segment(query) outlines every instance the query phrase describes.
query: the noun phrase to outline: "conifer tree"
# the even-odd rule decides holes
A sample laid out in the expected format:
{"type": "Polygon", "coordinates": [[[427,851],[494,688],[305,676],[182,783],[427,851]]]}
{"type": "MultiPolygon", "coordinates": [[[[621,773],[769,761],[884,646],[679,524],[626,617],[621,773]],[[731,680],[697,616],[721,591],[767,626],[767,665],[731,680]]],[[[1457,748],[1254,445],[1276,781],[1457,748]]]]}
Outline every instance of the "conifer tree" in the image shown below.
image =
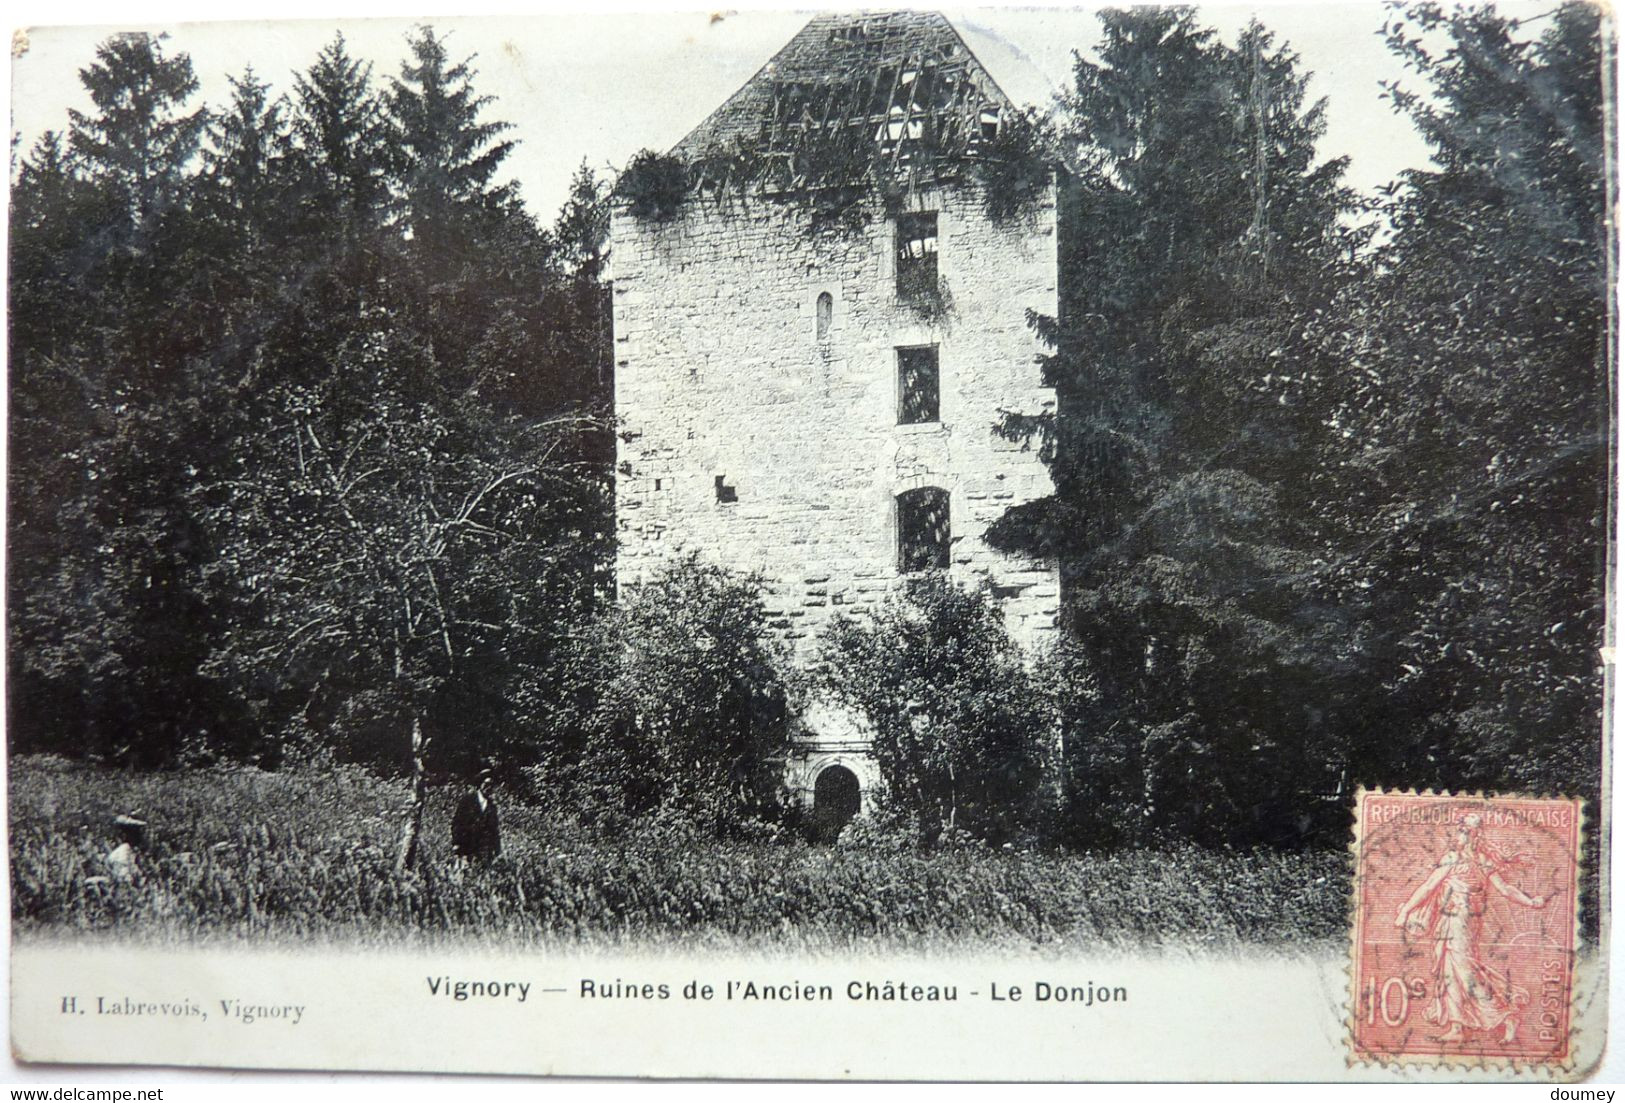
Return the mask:
{"type": "Polygon", "coordinates": [[[18,355],[49,355],[73,332],[74,310],[63,308],[84,293],[76,274],[88,262],[87,245],[78,234],[83,219],[88,216],[86,188],[73,167],[59,131],[45,131],[18,165],[11,201],[10,324],[8,335],[14,366],[18,355]]]}
{"type": "Polygon", "coordinates": [[[70,148],[90,183],[111,191],[114,208],[125,211],[137,227],[178,200],[187,168],[197,150],[207,119],[204,108],[183,114],[184,104],[199,88],[189,57],[165,57],[161,37],[135,32],[112,37],[97,47],[97,63],[80,70],[79,76],[96,109],[94,115],[71,110],[70,148]]]}
{"type": "MultiPolygon", "coordinates": [[[[21,399],[12,420],[16,527],[41,538],[28,548],[29,564],[14,580],[13,634],[26,676],[45,697],[86,702],[68,713],[85,748],[135,762],[161,762],[177,752],[188,732],[215,726],[222,699],[197,673],[211,629],[195,583],[204,555],[197,526],[184,505],[186,487],[204,448],[197,413],[199,351],[209,339],[205,312],[188,309],[185,287],[192,246],[190,182],[207,113],[186,106],[198,86],[188,56],[165,56],[160,38],[135,33],[109,38],[79,75],[97,110],[70,113],[71,171],[50,173],[65,220],[54,220],[56,259],[67,262],[60,298],[47,303],[26,290],[18,301],[25,316],[67,312],[54,338],[34,345],[42,331],[27,320],[14,331],[13,392],[21,399]]],[[[62,722],[31,716],[23,721],[22,738],[63,738],[62,722]]],[[[35,182],[44,183],[45,157],[29,170],[35,182]]]]}
{"type": "Polygon", "coordinates": [[[194,187],[193,212],[187,236],[191,251],[185,263],[194,311],[210,315],[206,324],[231,335],[226,346],[214,345],[215,359],[238,359],[270,320],[265,309],[274,299],[274,289],[305,276],[292,261],[289,248],[298,225],[297,196],[286,97],[272,96],[270,84],[260,80],[250,65],[240,76],[229,78],[232,94],[226,109],[211,116],[201,170],[194,187]]]}
{"type": "Polygon", "coordinates": [[[1320,657],[1344,626],[1310,592],[1311,567],[1339,542],[1316,510],[1328,430],[1316,411],[1335,372],[1320,334],[1351,276],[1361,235],[1342,221],[1357,204],[1340,180],[1345,162],[1317,157],[1325,104],[1308,102],[1297,57],[1255,22],[1227,46],[1186,7],[1104,11],[1097,60],[1077,59],[1061,139],[1077,170],[1069,207],[1076,216],[1061,244],[1062,314],[1034,320],[1054,350],[1042,367],[1059,400],[1055,416],[1007,419],[1006,435],[1039,439],[1057,485],[1055,497],[1011,511],[991,533],[1004,546],[1052,554],[1061,561],[1069,622],[1094,690],[1068,741],[1077,829],[1086,836],[1100,828],[1089,809],[1132,808],[1113,828],[1245,840],[1292,837],[1302,826],[1274,812],[1275,793],[1328,788],[1323,728],[1313,717],[1326,705],[1320,657]]]}
{"type": "Polygon", "coordinates": [[[606,262],[610,223],[608,190],[584,158],[572,177],[569,194],[555,222],[554,233],[566,267],[577,280],[595,282],[600,279],[606,262]]]}
{"type": "Polygon", "coordinates": [[[304,177],[303,190],[308,216],[314,221],[308,232],[315,237],[339,228],[349,237],[379,221],[386,203],[391,159],[382,105],[372,90],[371,65],[350,57],[342,34],[337,34],[307,71],[295,77],[292,125],[304,177]]]}
{"type": "Polygon", "coordinates": [[[250,240],[245,245],[251,250],[261,244],[261,238],[286,215],[290,132],[286,97],[271,98],[271,85],[259,79],[250,65],[240,76],[228,78],[233,93],[228,108],[211,118],[204,158],[204,186],[208,204],[207,215],[250,240]]]}
{"type": "Polygon", "coordinates": [[[400,153],[397,176],[398,216],[404,228],[439,245],[456,232],[457,224],[476,215],[499,211],[514,200],[514,184],[492,185],[493,178],[515,143],[498,139],[512,124],[480,120],[483,110],[494,102],[491,96],[474,93],[472,57],[452,64],[444,39],[426,24],[407,39],[412,58],[402,63],[400,78],[393,79],[386,99],[393,140],[400,153]]]}
{"type": "Polygon", "coordinates": [[[1391,83],[1388,94],[1430,142],[1433,164],[1404,174],[1383,205],[1393,230],[1367,297],[1372,307],[1354,316],[1348,424],[1374,488],[1368,502],[1369,543],[1345,564],[1346,584],[1371,594],[1370,637],[1361,656],[1370,690],[1353,752],[1358,768],[1376,783],[1595,793],[1599,784],[1604,606],[1612,357],[1606,155],[1608,73],[1598,9],[1568,2],[1522,23],[1489,7],[1457,10],[1422,2],[1395,9],[1385,29],[1388,43],[1422,84],[1391,83]]]}
{"type": "Polygon", "coordinates": [[[72,645],[77,610],[61,606],[73,546],[98,535],[85,524],[85,446],[98,423],[81,366],[91,305],[85,270],[98,251],[86,229],[99,207],[72,167],[59,133],[47,131],[20,162],[12,193],[9,249],[8,410],[8,558],[9,736],[12,749],[51,748],[56,739],[91,745],[90,720],[78,706],[85,670],[72,645]]]}

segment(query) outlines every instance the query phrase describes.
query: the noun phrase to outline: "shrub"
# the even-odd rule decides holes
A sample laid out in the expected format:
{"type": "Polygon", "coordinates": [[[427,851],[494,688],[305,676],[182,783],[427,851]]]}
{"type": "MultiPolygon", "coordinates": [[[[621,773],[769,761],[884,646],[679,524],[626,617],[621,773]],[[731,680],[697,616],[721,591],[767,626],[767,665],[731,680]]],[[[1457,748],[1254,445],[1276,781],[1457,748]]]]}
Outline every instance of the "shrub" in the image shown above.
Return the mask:
{"type": "Polygon", "coordinates": [[[1065,638],[1041,660],[1055,704],[1059,729],[1059,768],[1062,794],[1061,835],[1067,843],[1093,847],[1137,841],[1146,826],[1144,801],[1145,779],[1137,742],[1124,739],[1121,729],[1108,723],[1102,704],[1099,681],[1081,648],[1065,638]]]}
{"type": "Polygon", "coordinates": [[[589,666],[603,671],[602,690],[588,736],[581,773],[587,796],[629,815],[640,815],[658,809],[688,815],[711,830],[737,832],[747,820],[776,817],[782,780],[772,758],[784,739],[785,696],[780,651],[768,633],[760,579],[736,575],[690,555],[635,590],[598,625],[589,666]]]}
{"type": "Polygon", "coordinates": [[[1055,139],[1051,127],[1035,109],[1011,116],[995,137],[984,144],[976,163],[976,174],[982,186],[983,202],[986,213],[997,222],[1015,221],[1032,211],[1050,183],[1056,158],[1053,149],[1055,139]]]}
{"type": "Polygon", "coordinates": [[[904,591],[884,603],[869,624],[839,616],[822,636],[823,666],[814,677],[816,688],[859,712],[874,730],[874,755],[888,789],[888,805],[899,818],[915,817],[927,841],[963,831],[983,840],[1003,840],[1032,826],[1043,798],[1046,750],[1055,727],[1052,705],[1004,629],[996,606],[985,592],[964,589],[940,572],[911,579],[904,591]]]}
{"type": "Polygon", "coordinates": [[[628,201],[630,214],[639,219],[649,221],[666,221],[676,216],[689,195],[691,180],[688,164],[683,158],[646,149],[635,155],[617,182],[615,193],[628,201]]]}
{"type": "Polygon", "coordinates": [[[932,326],[947,326],[955,317],[957,312],[953,296],[946,280],[939,274],[926,272],[906,272],[898,278],[899,300],[922,323],[932,326]]]}

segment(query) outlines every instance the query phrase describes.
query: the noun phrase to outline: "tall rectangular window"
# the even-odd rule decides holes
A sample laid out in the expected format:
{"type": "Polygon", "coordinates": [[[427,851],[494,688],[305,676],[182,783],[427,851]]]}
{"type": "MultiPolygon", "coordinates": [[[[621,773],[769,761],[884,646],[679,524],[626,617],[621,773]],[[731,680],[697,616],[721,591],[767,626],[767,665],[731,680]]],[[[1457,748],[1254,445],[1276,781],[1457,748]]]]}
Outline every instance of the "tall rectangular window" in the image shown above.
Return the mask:
{"type": "Polygon", "coordinates": [[[898,379],[898,424],[934,423],[940,421],[940,373],[938,347],[932,346],[896,348],[898,379]]]}
{"type": "Polygon", "coordinates": [[[905,574],[926,570],[949,568],[951,546],[950,497],[947,490],[935,487],[922,487],[905,491],[896,497],[897,551],[899,572],[905,574]]]}
{"type": "Polygon", "coordinates": [[[897,219],[896,284],[899,297],[909,301],[927,298],[937,293],[938,277],[938,254],[937,215],[933,213],[900,214],[897,219]]]}

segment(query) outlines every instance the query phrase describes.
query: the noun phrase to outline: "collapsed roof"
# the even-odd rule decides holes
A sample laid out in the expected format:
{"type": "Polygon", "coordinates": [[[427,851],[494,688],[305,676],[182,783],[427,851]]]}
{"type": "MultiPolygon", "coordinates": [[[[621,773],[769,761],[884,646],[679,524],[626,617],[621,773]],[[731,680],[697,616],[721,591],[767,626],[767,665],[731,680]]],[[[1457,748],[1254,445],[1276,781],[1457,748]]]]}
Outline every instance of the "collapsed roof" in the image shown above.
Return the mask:
{"type": "Polygon", "coordinates": [[[748,176],[782,191],[855,184],[879,167],[916,180],[947,177],[983,152],[1017,112],[944,15],[933,12],[836,12],[815,17],[749,81],[672,150],[696,166],[700,182],[719,186],[748,176]]]}

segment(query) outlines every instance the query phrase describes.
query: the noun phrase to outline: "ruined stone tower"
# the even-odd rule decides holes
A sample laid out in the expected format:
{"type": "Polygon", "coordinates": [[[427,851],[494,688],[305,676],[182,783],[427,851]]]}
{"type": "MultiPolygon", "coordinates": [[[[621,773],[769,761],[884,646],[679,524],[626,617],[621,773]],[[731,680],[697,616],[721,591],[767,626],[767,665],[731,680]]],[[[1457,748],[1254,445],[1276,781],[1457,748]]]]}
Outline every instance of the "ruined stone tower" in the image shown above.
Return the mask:
{"type": "MultiPolygon", "coordinates": [[[[617,491],[620,585],[636,585],[675,553],[687,552],[767,578],[776,625],[805,662],[830,616],[869,610],[912,571],[944,567],[963,582],[992,586],[1012,634],[1029,648],[1054,631],[1059,587],[1056,564],[1005,556],[984,543],[984,531],[1010,507],[1051,493],[1049,474],[1038,457],[992,432],[1001,410],[1052,409],[1053,393],[1041,387],[1027,312],[1057,310],[1056,191],[1047,175],[1018,215],[994,218],[977,160],[992,150],[1016,111],[946,19],[933,12],[825,15],[813,19],[764,68],[672,151],[686,168],[686,196],[664,215],[637,214],[623,196],[612,221],[616,406],[622,424],[617,491]]],[[[856,810],[876,782],[862,727],[823,702],[799,702],[787,779],[803,800],[838,815],[856,810]]]]}

